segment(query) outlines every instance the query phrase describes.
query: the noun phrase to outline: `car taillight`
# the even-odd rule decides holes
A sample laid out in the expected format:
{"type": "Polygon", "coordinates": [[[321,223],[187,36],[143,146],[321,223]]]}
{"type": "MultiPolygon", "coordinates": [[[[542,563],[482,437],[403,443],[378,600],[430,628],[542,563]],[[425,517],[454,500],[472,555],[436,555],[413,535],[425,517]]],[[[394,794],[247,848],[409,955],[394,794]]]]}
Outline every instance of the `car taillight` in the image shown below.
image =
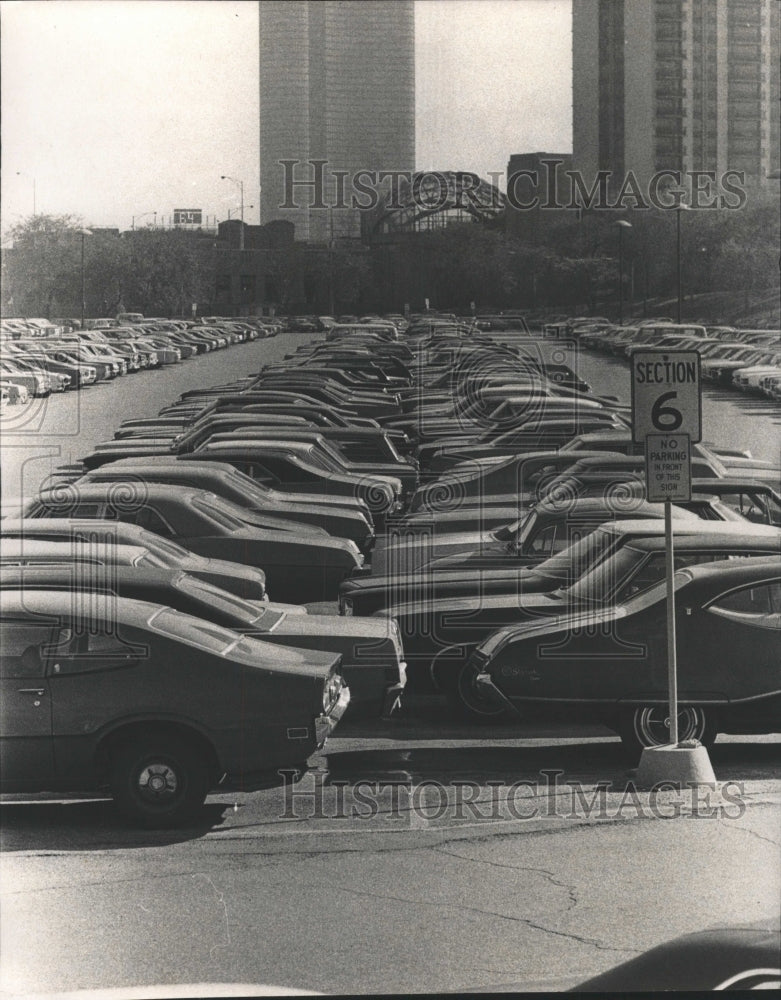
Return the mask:
{"type": "Polygon", "coordinates": [[[335,673],[329,675],[324,684],[322,701],[324,713],[328,714],[338,702],[343,685],[342,679],[340,675],[335,673]]]}

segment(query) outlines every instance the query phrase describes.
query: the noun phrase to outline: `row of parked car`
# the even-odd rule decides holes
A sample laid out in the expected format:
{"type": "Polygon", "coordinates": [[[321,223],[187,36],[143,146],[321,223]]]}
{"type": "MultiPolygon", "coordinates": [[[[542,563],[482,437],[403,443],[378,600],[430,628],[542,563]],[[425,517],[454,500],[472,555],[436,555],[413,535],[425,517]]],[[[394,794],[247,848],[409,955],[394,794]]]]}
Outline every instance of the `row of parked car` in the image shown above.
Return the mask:
{"type": "Polygon", "coordinates": [[[83,331],[78,320],[61,320],[55,324],[42,320],[0,319],[0,384],[0,404],[3,408],[25,403],[32,397],[47,396],[51,393],[78,389],[142,370],[172,365],[194,356],[262,337],[275,336],[280,330],[280,324],[259,318],[237,319],[209,317],[197,322],[144,317],[139,314],[126,314],[118,319],[98,319],[87,321],[83,331]]]}
{"type": "Polygon", "coordinates": [[[545,325],[547,336],[572,336],[584,347],[631,360],[634,351],[656,348],[697,351],[701,356],[701,371],[703,380],[719,385],[762,394],[777,402],[781,401],[781,330],[743,329],[721,326],[706,326],[695,324],[676,324],[669,320],[653,320],[627,326],[618,326],[603,318],[575,318],[561,323],[545,325]]]}
{"type": "MultiPolygon", "coordinates": [[[[633,454],[626,404],[592,390],[530,341],[501,342],[448,318],[414,319],[403,333],[388,319],[342,323],[252,376],[224,385],[190,390],[156,416],[131,419],[74,465],[64,467],[2,527],[2,585],[9,641],[4,643],[4,725],[16,726],[17,752],[4,771],[26,787],[108,785],[126,813],[158,826],[187,818],[219,778],[253,788],[278,767],[302,765],[345,711],[376,717],[393,712],[404,688],[439,691],[460,714],[478,723],[562,716],[597,719],[617,731],[630,749],[667,741],[663,508],[645,501],[643,460],[633,454]],[[303,604],[331,602],[338,614],[307,614],[303,604]],[[39,725],[39,752],[30,754],[30,725],[39,725]]],[[[767,731],[777,725],[779,681],[777,642],[781,620],[781,471],[738,452],[697,445],[692,502],[674,507],[681,658],[681,737],[710,741],[718,731],[767,731]]]]}

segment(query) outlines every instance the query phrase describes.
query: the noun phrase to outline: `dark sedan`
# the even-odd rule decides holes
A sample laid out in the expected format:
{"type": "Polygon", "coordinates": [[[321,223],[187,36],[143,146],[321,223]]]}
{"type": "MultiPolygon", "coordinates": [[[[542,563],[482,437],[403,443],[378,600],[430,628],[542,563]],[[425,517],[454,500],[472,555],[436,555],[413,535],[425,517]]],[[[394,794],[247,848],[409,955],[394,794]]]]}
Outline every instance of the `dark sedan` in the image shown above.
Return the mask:
{"type": "Polygon", "coordinates": [[[345,499],[344,504],[319,502],[320,498],[271,490],[226,463],[208,462],[184,462],[172,457],[161,456],[157,458],[126,459],[104,465],[83,477],[80,482],[110,482],[125,479],[174,485],[179,485],[208,490],[254,513],[283,517],[301,523],[305,528],[309,525],[323,529],[333,536],[350,539],[365,553],[373,546],[374,536],[369,510],[361,501],[345,499]]]}
{"type": "Polygon", "coordinates": [[[24,507],[24,517],[33,519],[54,517],[93,518],[130,522],[172,539],[201,556],[225,558],[264,570],[270,596],[277,600],[299,603],[332,600],[341,581],[364,560],[352,542],[305,530],[299,525],[288,531],[268,526],[268,522],[209,492],[153,483],[124,482],[70,485],[64,490],[44,491],[24,507]]]}
{"type": "MultiPolygon", "coordinates": [[[[423,675],[430,674],[436,686],[449,696],[455,707],[468,717],[480,719],[472,704],[463,700],[463,689],[458,682],[468,649],[485,637],[488,632],[505,625],[614,605],[653,586],[664,578],[666,559],[664,534],[642,534],[630,530],[624,543],[604,558],[584,568],[582,575],[572,583],[550,590],[491,596],[476,594],[470,597],[430,600],[423,598],[411,603],[387,605],[379,614],[391,616],[397,620],[401,629],[412,679],[417,683],[423,675]]],[[[735,530],[697,533],[693,528],[687,532],[681,525],[682,531],[676,530],[675,567],[679,568],[722,559],[772,554],[781,555],[781,533],[766,530],[754,536],[735,530]]]]}
{"type": "MultiPolygon", "coordinates": [[[[639,535],[658,536],[664,533],[662,518],[622,521],[606,521],[594,530],[593,524],[581,538],[561,551],[540,562],[506,559],[492,559],[493,565],[484,566],[467,564],[430,570],[427,566],[408,573],[383,576],[355,576],[343,582],[339,591],[339,609],[342,614],[368,615],[394,604],[464,597],[471,598],[500,594],[525,596],[531,593],[547,592],[572,583],[591,565],[604,558],[631,538],[639,535]]],[[[740,539],[765,538],[772,546],[781,535],[776,528],[740,522],[721,522],[701,520],[685,512],[685,517],[673,519],[676,535],[728,536],[740,539]]]]}
{"type": "Polygon", "coordinates": [[[350,715],[389,715],[398,704],[406,681],[406,668],[398,625],[390,619],[346,618],[335,615],[309,615],[290,612],[282,607],[247,601],[179,570],[117,565],[101,566],[83,562],[77,565],[3,566],[0,570],[0,586],[4,590],[72,590],[104,595],[108,605],[110,595],[155,603],[272,644],[323,651],[342,656],[341,672],[351,691],[350,715]]]}
{"type": "MultiPolygon", "coordinates": [[[[566,717],[598,719],[619,732],[626,746],[635,754],[643,747],[665,745],[670,741],[667,717],[666,587],[664,583],[609,608],[590,609],[498,630],[475,650],[461,679],[466,697],[500,714],[510,711],[536,718],[549,714],[566,717]]],[[[740,559],[687,568],[675,574],[678,663],[679,740],[697,739],[708,745],[719,733],[777,733],[781,716],[781,663],[778,653],[781,630],[781,567],[776,556],[764,559],[740,559]]]]}
{"type": "Polygon", "coordinates": [[[118,550],[124,546],[141,547],[160,567],[181,569],[198,578],[248,600],[267,602],[265,574],[262,569],[223,559],[206,557],[187,550],[169,537],[165,538],[137,524],[116,520],[101,520],[90,516],[83,519],[57,517],[18,519],[3,519],[1,525],[3,539],[15,539],[23,543],[37,541],[69,546],[72,551],[71,559],[82,561],[88,558],[101,562],[118,563],[122,554],[118,550]]]}
{"type": "Polygon", "coordinates": [[[120,810],[133,821],[152,827],[176,826],[194,819],[207,794],[225,775],[228,783],[248,790],[269,782],[269,771],[300,765],[321,745],[346,708],[350,695],[337,670],[341,658],[330,653],[279,648],[157,604],[113,597],[105,604],[98,595],[86,595],[83,602],[70,591],[4,591],[0,634],[2,786],[4,791],[83,791],[109,787],[120,810]]]}

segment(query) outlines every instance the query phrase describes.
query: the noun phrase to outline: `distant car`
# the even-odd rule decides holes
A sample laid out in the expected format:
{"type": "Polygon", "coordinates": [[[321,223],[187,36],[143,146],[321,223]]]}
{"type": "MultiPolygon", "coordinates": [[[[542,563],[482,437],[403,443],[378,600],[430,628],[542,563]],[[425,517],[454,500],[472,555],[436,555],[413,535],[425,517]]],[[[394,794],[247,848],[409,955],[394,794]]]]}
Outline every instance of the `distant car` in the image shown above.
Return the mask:
{"type": "MultiPolygon", "coordinates": [[[[460,678],[464,699],[500,715],[509,712],[537,720],[549,716],[597,719],[617,731],[630,752],[669,743],[667,668],[666,586],[664,582],[608,607],[577,607],[564,614],[498,630],[476,648],[460,678]]],[[[707,745],[720,733],[777,733],[781,716],[781,661],[778,656],[781,621],[781,565],[777,556],[761,559],[735,559],[680,569],[675,576],[678,662],[679,740],[697,739],[707,745]]]]}
{"type": "Polygon", "coordinates": [[[178,569],[151,568],[141,560],[130,566],[112,565],[109,569],[85,562],[72,565],[41,565],[9,566],[4,558],[0,573],[0,586],[4,590],[31,589],[84,591],[163,604],[183,613],[273,644],[324,651],[342,655],[341,672],[351,691],[350,715],[389,715],[399,702],[406,678],[404,655],[398,625],[389,619],[349,619],[335,615],[301,615],[282,606],[247,601],[178,569]]]}
{"type": "Polygon", "coordinates": [[[30,394],[28,390],[25,386],[7,379],[0,379],[0,385],[6,392],[10,405],[23,405],[28,402],[30,398],[30,394]]]}
{"type": "Polygon", "coordinates": [[[270,596],[277,600],[301,604],[334,599],[340,582],[364,562],[356,544],[297,524],[253,513],[209,492],[162,484],[128,480],[124,482],[73,484],[62,490],[43,491],[24,506],[24,518],[95,518],[130,522],[172,539],[200,555],[223,558],[263,569],[270,596]]]}
{"type": "Polygon", "coordinates": [[[112,596],[109,603],[65,591],[4,591],[0,636],[2,700],[2,786],[4,791],[80,791],[109,787],[120,810],[133,821],[149,827],[175,826],[194,820],[208,792],[225,776],[229,783],[248,790],[268,782],[270,770],[301,765],[323,742],[349,703],[349,692],[337,670],[341,659],[333,654],[273,646],[160,605],[112,596]]]}

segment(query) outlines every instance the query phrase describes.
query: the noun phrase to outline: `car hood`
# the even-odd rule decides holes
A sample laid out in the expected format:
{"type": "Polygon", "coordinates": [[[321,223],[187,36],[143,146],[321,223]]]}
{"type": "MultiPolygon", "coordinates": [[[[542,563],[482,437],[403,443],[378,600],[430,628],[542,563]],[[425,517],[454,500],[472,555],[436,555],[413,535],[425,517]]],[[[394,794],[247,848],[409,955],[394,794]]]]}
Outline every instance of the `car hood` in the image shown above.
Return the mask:
{"type": "Polygon", "coordinates": [[[335,615],[302,615],[294,614],[286,616],[265,633],[251,633],[259,639],[266,637],[271,641],[289,641],[289,645],[338,653],[347,661],[368,664],[379,653],[386,655],[394,650],[400,659],[404,659],[398,628],[394,622],[387,619],[375,618],[346,617],[335,615]]]}
{"type": "Polygon", "coordinates": [[[309,536],[299,529],[296,536],[249,526],[231,532],[227,538],[217,539],[223,541],[232,540],[236,542],[249,544],[282,543],[289,549],[291,564],[299,564],[303,562],[312,562],[313,558],[320,559],[328,552],[347,554],[354,558],[356,566],[362,565],[363,559],[357,546],[350,540],[331,536],[326,533],[309,536]]]}
{"type": "Polygon", "coordinates": [[[531,622],[506,627],[488,638],[480,647],[481,652],[489,656],[494,656],[510,642],[548,635],[564,631],[569,633],[577,629],[592,628],[626,617],[626,609],[622,606],[612,607],[579,612],[569,612],[549,617],[543,617],[531,622]]]}
{"type": "MultiPolygon", "coordinates": [[[[541,618],[546,622],[553,616],[563,612],[566,606],[566,601],[556,593],[531,593],[527,595],[476,595],[464,597],[456,596],[392,605],[374,613],[375,617],[391,617],[399,620],[407,618],[415,619],[425,615],[464,612],[501,612],[504,608],[510,614],[515,613],[532,615],[537,623],[541,618]]],[[[348,617],[348,621],[362,620],[348,617]]]]}
{"type": "Polygon", "coordinates": [[[508,549],[508,542],[492,541],[471,548],[467,548],[432,560],[426,564],[426,568],[431,568],[437,571],[451,569],[459,567],[489,567],[508,564],[517,565],[522,565],[524,561],[520,555],[508,549]]]}

